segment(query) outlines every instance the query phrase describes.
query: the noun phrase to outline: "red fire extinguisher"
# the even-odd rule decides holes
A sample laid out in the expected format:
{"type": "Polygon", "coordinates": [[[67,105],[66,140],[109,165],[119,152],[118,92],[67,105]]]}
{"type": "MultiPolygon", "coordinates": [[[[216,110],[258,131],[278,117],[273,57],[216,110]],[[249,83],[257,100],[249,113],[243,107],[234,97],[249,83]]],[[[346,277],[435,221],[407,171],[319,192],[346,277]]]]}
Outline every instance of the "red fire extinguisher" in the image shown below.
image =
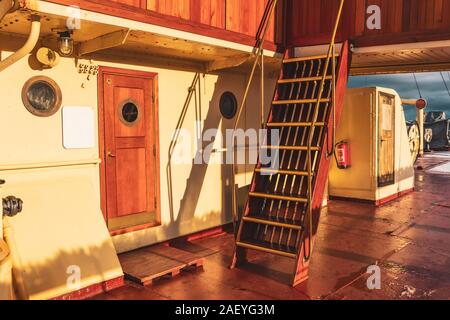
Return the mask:
{"type": "Polygon", "coordinates": [[[350,149],[350,145],[348,141],[342,141],[338,143],[337,142],[335,149],[335,156],[338,168],[341,169],[347,169],[351,167],[350,149]]]}

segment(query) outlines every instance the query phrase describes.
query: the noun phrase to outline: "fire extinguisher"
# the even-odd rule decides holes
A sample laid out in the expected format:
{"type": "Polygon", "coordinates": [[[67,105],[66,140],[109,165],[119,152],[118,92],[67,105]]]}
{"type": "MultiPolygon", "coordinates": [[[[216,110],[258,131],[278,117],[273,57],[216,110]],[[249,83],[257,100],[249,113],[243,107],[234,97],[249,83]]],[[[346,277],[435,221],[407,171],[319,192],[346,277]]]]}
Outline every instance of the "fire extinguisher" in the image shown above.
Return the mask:
{"type": "Polygon", "coordinates": [[[342,141],[338,143],[337,143],[335,147],[335,156],[338,168],[341,169],[347,169],[351,167],[350,149],[350,145],[348,141],[342,141]]]}

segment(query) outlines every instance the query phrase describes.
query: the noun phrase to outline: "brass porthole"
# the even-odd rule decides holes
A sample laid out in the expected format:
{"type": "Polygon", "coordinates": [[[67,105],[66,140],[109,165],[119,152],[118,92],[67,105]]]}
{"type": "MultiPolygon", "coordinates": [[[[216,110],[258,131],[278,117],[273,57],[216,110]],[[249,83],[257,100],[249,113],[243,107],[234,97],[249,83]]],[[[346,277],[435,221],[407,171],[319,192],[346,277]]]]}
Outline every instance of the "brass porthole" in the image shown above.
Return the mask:
{"type": "Polygon", "coordinates": [[[122,122],[123,123],[128,126],[132,126],[138,122],[141,116],[141,114],[139,106],[134,100],[128,99],[127,99],[119,105],[118,111],[119,115],[119,118],[122,122]]]}
{"type": "Polygon", "coordinates": [[[41,117],[48,117],[56,113],[60,109],[62,101],[62,94],[60,88],[54,80],[44,76],[36,76],[29,79],[24,85],[22,91],[22,100],[25,107],[31,114],[41,117]]]}

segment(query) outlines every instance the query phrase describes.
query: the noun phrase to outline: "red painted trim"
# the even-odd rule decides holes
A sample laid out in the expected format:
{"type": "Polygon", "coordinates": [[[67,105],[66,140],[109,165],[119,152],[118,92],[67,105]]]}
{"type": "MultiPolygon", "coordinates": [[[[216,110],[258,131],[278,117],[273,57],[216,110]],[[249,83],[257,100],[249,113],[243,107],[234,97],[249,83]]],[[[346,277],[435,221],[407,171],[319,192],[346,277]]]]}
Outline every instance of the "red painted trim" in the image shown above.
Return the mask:
{"type": "Polygon", "coordinates": [[[147,79],[154,79],[154,77],[158,76],[158,73],[131,69],[127,69],[114,67],[100,66],[99,69],[99,74],[101,70],[101,72],[115,75],[130,76],[139,77],[147,79]]]}
{"type": "Polygon", "coordinates": [[[85,288],[80,289],[60,296],[49,300],[81,300],[89,298],[124,286],[124,276],[120,276],[120,277],[102,282],[97,284],[91,285],[85,288]]]}
{"type": "MultiPolygon", "coordinates": [[[[216,227],[209,229],[199,231],[185,236],[181,236],[173,239],[162,242],[151,244],[152,245],[165,245],[170,246],[171,244],[183,242],[188,242],[205,239],[207,238],[211,238],[224,235],[229,231],[226,230],[232,230],[232,225],[231,223],[216,227]]],[[[122,234],[126,232],[118,232],[115,231],[110,233],[112,236],[122,234]]],[[[135,227],[135,231],[145,229],[145,225],[140,227],[135,227]]],[[[133,228],[128,228],[131,229],[133,228]]],[[[132,231],[127,231],[130,232],[132,231]]]]}
{"type": "Polygon", "coordinates": [[[232,224],[228,224],[224,225],[205,230],[200,231],[192,234],[176,238],[169,241],[164,242],[161,244],[168,245],[175,245],[178,243],[184,243],[199,240],[221,236],[225,235],[227,232],[227,230],[232,230],[232,224]]]}
{"type": "Polygon", "coordinates": [[[98,110],[98,124],[99,146],[99,155],[101,159],[99,177],[100,175],[100,196],[101,208],[104,219],[107,221],[107,217],[106,215],[107,211],[106,198],[106,176],[105,153],[105,147],[104,142],[105,138],[104,105],[104,90],[103,86],[104,82],[104,75],[100,66],[97,81],[98,110]]]}
{"type": "MultiPolygon", "coordinates": [[[[336,119],[335,118],[336,127],[338,127],[340,122],[341,116],[343,110],[345,94],[347,89],[348,77],[348,72],[350,64],[349,49],[348,42],[345,42],[342,48],[340,63],[337,74],[336,95],[336,100],[334,104],[336,119]]],[[[319,164],[318,173],[316,180],[313,200],[312,205],[314,214],[320,216],[320,210],[322,206],[326,183],[328,179],[329,167],[331,163],[332,157],[327,157],[327,152],[326,148],[322,148],[321,156],[319,164]]],[[[333,128],[332,113],[330,109],[327,122],[328,124],[328,132],[331,133],[324,137],[321,145],[325,145],[332,137],[333,128]]]]}
{"type": "MultiPolygon", "coordinates": [[[[404,33],[392,34],[378,35],[352,36],[348,38],[354,45],[356,48],[363,47],[409,43],[448,40],[450,39],[450,33],[444,29],[441,34],[437,31],[427,32],[404,33]]],[[[328,44],[330,36],[329,34],[310,34],[312,35],[290,38],[287,47],[297,47],[319,45],[328,44]]],[[[337,35],[336,42],[341,42],[345,39],[341,35],[337,35]]]]}
{"type": "Polygon", "coordinates": [[[134,226],[126,228],[110,231],[110,235],[113,236],[115,236],[133,232],[135,232],[147,229],[156,227],[161,226],[161,222],[158,221],[160,220],[159,218],[157,222],[153,223],[149,223],[141,225],[134,226]]]}
{"type": "Polygon", "coordinates": [[[97,88],[98,88],[98,105],[99,149],[99,153],[101,161],[100,168],[100,185],[101,207],[105,221],[107,221],[107,207],[106,169],[105,141],[104,102],[104,89],[103,87],[105,74],[119,75],[149,79],[153,81],[153,94],[155,98],[152,104],[155,109],[154,122],[156,153],[156,164],[155,175],[157,179],[155,193],[157,201],[156,218],[156,222],[112,231],[110,231],[110,235],[113,236],[141,230],[156,227],[161,225],[161,210],[160,177],[160,152],[159,129],[159,98],[158,73],[112,67],[100,66],[99,68],[97,88]]]}
{"type": "MultiPolygon", "coordinates": [[[[168,15],[161,14],[144,8],[139,8],[120,3],[103,0],[47,0],[47,1],[63,5],[72,6],[77,6],[85,10],[94,12],[141,22],[169,28],[192,33],[228,41],[250,46],[255,46],[256,42],[255,36],[251,36],[228,30],[212,26],[189,20],[182,19],[168,15]]],[[[277,46],[274,42],[266,41],[264,46],[266,50],[277,51],[277,46]]]]}
{"type": "Polygon", "coordinates": [[[414,188],[413,188],[403,191],[397,193],[388,197],[375,201],[375,206],[379,207],[403,196],[408,194],[412,192],[414,192],[414,188]]]}
{"type": "Polygon", "coordinates": [[[225,231],[226,226],[220,226],[214,228],[198,232],[187,236],[187,241],[192,241],[204,239],[218,236],[226,234],[226,229],[225,231]]]}
{"type": "MultiPolygon", "coordinates": [[[[329,44],[331,36],[331,34],[329,33],[321,33],[319,34],[313,34],[305,36],[301,36],[289,39],[288,47],[294,47],[311,46],[318,45],[329,44]]],[[[336,42],[338,43],[343,41],[344,39],[341,34],[337,34],[336,38],[336,42]]]]}
{"type": "Polygon", "coordinates": [[[350,201],[352,202],[365,203],[373,205],[377,207],[384,205],[390,202],[406,195],[415,191],[415,188],[411,188],[394,194],[385,198],[377,200],[372,200],[353,198],[348,197],[330,196],[330,200],[350,201]]]}

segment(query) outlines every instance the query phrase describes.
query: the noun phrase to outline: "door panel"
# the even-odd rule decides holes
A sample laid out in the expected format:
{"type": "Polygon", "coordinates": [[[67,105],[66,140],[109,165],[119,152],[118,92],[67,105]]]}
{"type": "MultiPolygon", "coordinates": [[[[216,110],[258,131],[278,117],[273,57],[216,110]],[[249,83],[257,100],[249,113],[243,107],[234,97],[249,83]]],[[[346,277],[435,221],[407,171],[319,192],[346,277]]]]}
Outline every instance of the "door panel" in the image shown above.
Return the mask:
{"type": "Polygon", "coordinates": [[[379,148],[378,157],[378,186],[381,187],[391,185],[395,183],[395,157],[394,159],[395,144],[394,140],[395,136],[395,97],[381,92],[379,95],[379,139],[378,144],[379,148]]]}
{"type": "Polygon", "coordinates": [[[117,150],[116,166],[117,188],[117,216],[124,216],[132,214],[145,212],[147,209],[147,195],[148,191],[146,187],[146,181],[152,178],[147,176],[145,167],[146,159],[145,148],[134,148],[132,149],[123,149],[117,150]]]}
{"type": "Polygon", "coordinates": [[[158,182],[156,150],[156,143],[157,139],[155,127],[156,111],[153,102],[153,79],[115,74],[104,74],[103,80],[104,134],[104,146],[106,198],[106,215],[108,227],[111,231],[148,224],[157,225],[157,189],[158,182]]]}

